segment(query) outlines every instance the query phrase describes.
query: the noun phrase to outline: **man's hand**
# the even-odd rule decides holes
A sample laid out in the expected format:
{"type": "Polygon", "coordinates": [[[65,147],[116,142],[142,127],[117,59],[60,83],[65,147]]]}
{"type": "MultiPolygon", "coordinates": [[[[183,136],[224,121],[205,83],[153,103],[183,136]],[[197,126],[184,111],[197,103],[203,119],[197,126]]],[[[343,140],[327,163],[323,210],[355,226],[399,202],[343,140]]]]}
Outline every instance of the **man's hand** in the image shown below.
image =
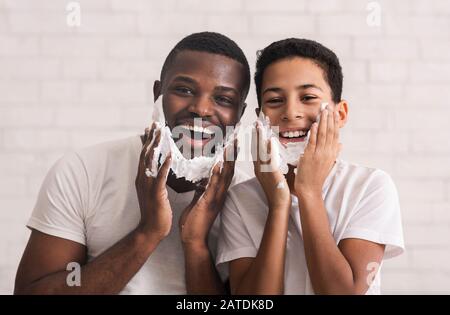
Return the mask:
{"type": "Polygon", "coordinates": [[[289,187],[285,178],[278,168],[274,163],[275,160],[271,158],[271,141],[263,139],[259,123],[258,121],[255,126],[256,132],[256,138],[253,138],[253,142],[256,141],[256,158],[254,158],[254,171],[255,175],[262,187],[268,200],[269,210],[273,210],[281,208],[284,209],[289,208],[291,204],[291,199],[289,187]],[[264,152],[267,156],[267,159],[261,159],[264,152]]]}
{"type": "Polygon", "coordinates": [[[135,183],[141,214],[141,219],[137,229],[145,235],[153,238],[159,241],[168,235],[170,231],[172,223],[172,210],[168,198],[168,194],[166,188],[166,182],[170,167],[171,158],[170,155],[165,160],[160,168],[156,177],[146,177],[146,168],[150,168],[151,166],[154,153],[154,149],[158,146],[161,136],[160,131],[157,131],[153,143],[152,141],[155,124],[153,124],[150,132],[146,132],[143,148],[140,157],[138,171],[135,183]]]}
{"type": "Polygon", "coordinates": [[[183,212],[179,221],[180,234],[183,245],[192,246],[203,246],[207,244],[207,239],[210,229],[223,206],[226,196],[227,191],[231,183],[234,173],[235,162],[237,157],[237,139],[234,143],[233,159],[226,159],[229,148],[225,148],[224,159],[222,170],[220,164],[216,164],[213,168],[209,179],[201,181],[196,191],[193,199],[189,206],[183,212]]]}
{"type": "Polygon", "coordinates": [[[321,197],[323,185],[335,162],[338,156],[342,146],[339,142],[339,120],[338,111],[332,111],[328,105],[325,110],[322,111],[321,115],[320,124],[314,123],[311,128],[311,135],[303,155],[299,160],[295,182],[295,190],[299,198],[302,197],[312,195],[321,197]]]}

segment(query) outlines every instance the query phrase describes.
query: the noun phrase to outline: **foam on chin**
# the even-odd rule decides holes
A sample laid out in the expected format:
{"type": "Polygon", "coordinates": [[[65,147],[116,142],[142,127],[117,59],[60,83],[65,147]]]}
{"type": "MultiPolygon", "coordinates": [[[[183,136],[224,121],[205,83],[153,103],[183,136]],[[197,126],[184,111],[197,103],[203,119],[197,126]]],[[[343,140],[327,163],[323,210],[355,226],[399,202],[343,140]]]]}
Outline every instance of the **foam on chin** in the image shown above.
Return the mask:
{"type": "Polygon", "coordinates": [[[218,162],[223,161],[224,148],[233,143],[234,138],[237,134],[237,127],[235,130],[226,140],[223,145],[217,145],[214,156],[198,156],[190,159],[185,157],[181,152],[173,140],[171,132],[165,121],[162,104],[162,94],[155,103],[152,119],[156,124],[153,136],[155,140],[155,134],[158,129],[161,133],[160,143],[155,149],[151,165],[152,171],[157,170],[159,157],[162,165],[168,154],[171,153],[172,159],[170,167],[177,179],[183,177],[188,181],[195,183],[205,178],[209,178],[212,169],[218,162]]]}

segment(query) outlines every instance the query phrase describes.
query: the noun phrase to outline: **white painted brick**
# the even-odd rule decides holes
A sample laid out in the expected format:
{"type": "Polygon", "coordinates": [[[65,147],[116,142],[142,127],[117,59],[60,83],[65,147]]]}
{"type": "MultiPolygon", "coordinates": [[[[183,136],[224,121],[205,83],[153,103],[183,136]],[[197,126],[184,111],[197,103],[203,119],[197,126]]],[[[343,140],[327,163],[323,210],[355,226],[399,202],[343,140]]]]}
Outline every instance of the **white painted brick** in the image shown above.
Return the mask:
{"type": "Polygon", "coordinates": [[[177,9],[178,5],[177,0],[156,1],[140,0],[130,0],[125,2],[121,0],[111,0],[111,5],[113,10],[117,10],[118,12],[131,11],[166,11],[170,10],[171,11],[177,9]]]}
{"type": "Polygon", "coordinates": [[[346,141],[351,145],[347,145],[347,151],[361,153],[392,153],[406,153],[408,150],[408,135],[405,133],[396,133],[394,134],[386,132],[374,132],[367,131],[365,132],[352,132],[347,134],[346,141]]]}
{"type": "Polygon", "coordinates": [[[447,111],[443,109],[439,110],[427,110],[426,115],[422,109],[411,109],[407,111],[403,110],[394,109],[389,113],[392,117],[392,121],[393,127],[397,130],[410,130],[410,131],[419,129],[425,133],[429,132],[429,130],[441,131],[448,128],[448,119],[446,115],[447,111]]]}
{"type": "Polygon", "coordinates": [[[136,30],[136,16],[129,14],[117,13],[99,13],[92,11],[85,11],[81,18],[81,27],[77,28],[76,31],[82,34],[127,34],[135,34],[136,30]]]}
{"type": "Polygon", "coordinates": [[[418,226],[411,226],[413,225],[404,226],[405,242],[409,246],[414,246],[418,248],[429,248],[433,247],[440,248],[440,246],[450,246],[450,230],[447,226],[435,225],[425,226],[420,225],[418,226]]]}
{"type": "Polygon", "coordinates": [[[301,37],[313,34],[315,28],[315,18],[307,15],[268,15],[257,14],[250,17],[250,29],[252,33],[259,34],[301,37]]]}
{"type": "Polygon", "coordinates": [[[206,19],[206,25],[205,29],[209,31],[218,32],[229,36],[238,34],[240,35],[249,33],[249,25],[248,21],[246,17],[242,15],[208,15],[206,19]]]}
{"type": "Polygon", "coordinates": [[[120,124],[120,110],[117,108],[107,107],[78,107],[76,108],[58,108],[56,111],[56,125],[60,127],[101,127],[116,126],[120,124]]]}
{"type": "Polygon", "coordinates": [[[63,62],[62,69],[62,75],[64,78],[75,79],[92,79],[97,77],[98,73],[98,61],[95,59],[67,59],[63,62]]]}
{"type": "MultiPolygon", "coordinates": [[[[71,27],[67,26],[66,15],[64,9],[59,12],[41,11],[14,11],[8,15],[11,30],[15,33],[35,34],[40,33],[61,34],[73,32],[71,27]]],[[[83,16],[82,18],[82,23],[84,23],[83,16]]]]}
{"type": "Polygon", "coordinates": [[[113,57],[134,58],[141,58],[145,56],[147,41],[145,38],[137,37],[132,38],[120,38],[108,40],[107,47],[108,55],[113,57]]]}
{"type": "MultiPolygon", "coordinates": [[[[400,202],[402,217],[403,226],[412,225],[431,225],[436,223],[434,208],[429,200],[425,202],[414,201],[414,199],[419,199],[410,192],[406,191],[406,193],[400,193],[400,202]]],[[[397,187],[400,191],[404,190],[400,180],[400,185],[397,185],[397,187]]],[[[424,199],[428,199],[425,196],[424,199]]]]}
{"type": "Polygon", "coordinates": [[[440,203],[435,203],[431,204],[432,209],[434,214],[435,222],[450,222],[450,202],[449,200],[450,192],[448,188],[447,191],[446,196],[448,201],[440,203]]]}
{"type": "Polygon", "coordinates": [[[306,12],[306,5],[307,1],[301,0],[281,0],[277,1],[265,0],[244,0],[243,2],[244,6],[247,11],[256,12],[264,11],[265,12],[306,12]]]}
{"type": "MultiPolygon", "coordinates": [[[[26,178],[24,177],[12,176],[6,176],[2,175],[0,178],[0,196],[22,196],[25,194],[26,188],[26,178]]],[[[2,211],[4,211],[3,208],[2,211]]]]}
{"type": "Polygon", "coordinates": [[[46,56],[62,56],[67,57],[71,56],[80,57],[99,57],[105,55],[105,43],[104,39],[100,38],[74,37],[45,37],[42,39],[41,46],[42,54],[46,56]]]}
{"type": "Polygon", "coordinates": [[[356,58],[373,61],[374,60],[398,60],[400,61],[417,59],[419,50],[416,41],[412,39],[380,39],[382,38],[374,39],[357,38],[354,42],[354,54],[356,58]]]}
{"type": "Polygon", "coordinates": [[[43,104],[59,103],[64,105],[70,103],[78,102],[80,98],[80,88],[78,82],[74,81],[44,81],[42,83],[41,100],[43,104]]]}
{"type": "MultiPolygon", "coordinates": [[[[443,202],[445,199],[445,186],[444,181],[440,180],[400,180],[396,182],[398,190],[401,203],[406,202],[412,203],[415,202],[426,202],[430,203],[435,202],[443,202]]],[[[424,211],[428,211],[425,208],[424,211]]]]}
{"type": "Polygon", "coordinates": [[[172,13],[161,15],[149,14],[140,14],[138,17],[138,29],[140,34],[151,35],[157,35],[176,34],[180,36],[185,36],[191,33],[203,31],[205,26],[206,15],[200,14],[185,14],[172,13]]]}
{"type": "Polygon", "coordinates": [[[52,124],[54,120],[54,113],[53,109],[49,108],[37,107],[21,107],[1,108],[0,106],[0,126],[5,127],[43,127],[48,126],[52,124]]]}
{"type": "Polygon", "coordinates": [[[66,148],[67,146],[67,132],[61,129],[45,129],[42,128],[38,129],[9,129],[5,131],[5,147],[7,150],[23,152],[31,150],[38,151],[42,151],[66,148]]]}
{"type": "Polygon", "coordinates": [[[127,130],[123,129],[119,131],[115,130],[107,130],[101,131],[91,130],[76,132],[70,132],[70,141],[71,147],[77,148],[81,148],[105,142],[124,138],[139,134],[139,132],[134,132],[127,130]]]}
{"type": "Polygon", "coordinates": [[[405,82],[408,78],[408,68],[406,63],[396,62],[377,62],[373,61],[375,62],[370,62],[369,73],[371,81],[376,82],[405,82]]]}
{"type": "Polygon", "coordinates": [[[81,88],[82,102],[92,104],[99,104],[120,103],[147,102],[147,88],[151,89],[152,87],[148,87],[143,83],[116,82],[103,80],[101,83],[83,83],[81,88]]]}
{"type": "Polygon", "coordinates": [[[217,0],[210,0],[206,1],[200,0],[178,0],[177,5],[177,10],[183,12],[187,12],[191,11],[200,12],[206,11],[207,12],[218,12],[223,13],[233,11],[238,11],[242,10],[243,6],[242,2],[246,2],[249,0],[231,0],[227,1],[217,0]]]}
{"type": "Polygon", "coordinates": [[[342,2],[338,0],[324,0],[320,1],[308,1],[307,4],[307,10],[313,13],[322,13],[324,12],[333,13],[341,11],[343,9],[342,2]]]}
{"type": "Polygon", "coordinates": [[[367,82],[367,67],[365,62],[349,61],[351,60],[345,59],[341,59],[340,62],[343,69],[343,71],[345,78],[345,82],[351,84],[354,82],[358,83],[367,82]]]}
{"type": "Polygon", "coordinates": [[[60,64],[58,60],[38,59],[32,58],[34,59],[20,59],[2,58],[0,61],[0,69],[3,69],[0,72],[0,79],[36,79],[55,78],[59,76],[60,70],[60,64]]]}
{"type": "MultiPolygon", "coordinates": [[[[404,92],[404,86],[397,84],[369,83],[371,84],[353,82],[347,83],[346,69],[343,69],[344,75],[344,83],[343,98],[349,102],[349,111],[350,115],[353,115],[353,109],[358,110],[359,107],[370,109],[376,108],[379,111],[383,111],[385,107],[392,108],[392,104],[396,104],[396,107],[400,107],[401,103],[405,103],[404,92]]],[[[406,107],[406,104],[402,105],[406,107]]]]}
{"type": "Polygon", "coordinates": [[[412,153],[431,154],[436,153],[440,153],[450,154],[450,136],[448,133],[440,132],[434,132],[431,136],[429,132],[420,131],[413,131],[411,134],[411,149],[412,153]]]}
{"type": "Polygon", "coordinates": [[[17,176],[22,175],[29,174],[32,168],[36,167],[37,163],[36,162],[37,160],[32,154],[28,153],[16,154],[18,153],[7,153],[2,151],[0,154],[0,172],[2,175],[15,175],[17,176]]]}
{"type": "Polygon", "coordinates": [[[442,61],[444,60],[448,62],[450,58],[450,40],[446,39],[422,39],[419,41],[420,45],[420,50],[422,59],[428,61],[442,61]]]}
{"type": "Polygon", "coordinates": [[[405,92],[404,93],[405,97],[403,102],[401,102],[401,105],[406,108],[418,107],[421,108],[426,104],[426,108],[431,109],[439,109],[448,108],[448,101],[450,98],[450,89],[448,89],[448,85],[444,83],[437,83],[433,84],[427,83],[422,83],[418,84],[409,84],[404,87],[405,92]]]}
{"type": "Polygon", "coordinates": [[[450,63],[438,63],[422,62],[418,62],[411,65],[411,80],[418,83],[423,82],[428,82],[426,83],[435,82],[450,82],[450,63]]]}
{"type": "Polygon", "coordinates": [[[27,37],[29,36],[22,37],[4,36],[0,36],[0,56],[9,56],[13,57],[24,56],[33,56],[38,54],[39,50],[39,42],[37,37],[27,37]]]}
{"type": "Polygon", "coordinates": [[[383,111],[377,109],[363,108],[358,107],[358,105],[349,108],[347,120],[347,125],[343,128],[350,128],[358,130],[373,130],[380,131],[388,128],[389,124],[388,115],[383,111]]]}
{"type": "Polygon", "coordinates": [[[408,154],[403,156],[399,155],[395,157],[395,170],[397,175],[402,178],[420,178],[435,179],[450,178],[450,157],[442,156],[433,156],[428,154],[424,156],[422,155],[412,155],[408,154]]]}
{"type": "Polygon", "coordinates": [[[446,272],[450,271],[450,263],[448,259],[448,255],[447,251],[440,249],[433,249],[421,248],[419,249],[414,249],[412,253],[413,257],[412,261],[412,265],[411,267],[417,270],[422,270],[433,271],[437,270],[442,271],[446,271],[446,272]]]}
{"type": "Polygon", "coordinates": [[[383,25],[374,27],[368,26],[366,21],[367,17],[365,14],[337,14],[333,15],[322,15],[318,17],[318,30],[319,34],[333,35],[342,36],[368,36],[379,35],[382,33],[383,25]]]}
{"type": "Polygon", "coordinates": [[[383,17],[383,24],[385,25],[386,33],[389,36],[416,37],[441,38],[447,38],[447,34],[443,30],[449,29],[450,25],[450,22],[447,17],[443,16],[403,16],[396,14],[389,14],[383,17]]]}
{"type": "Polygon", "coordinates": [[[132,59],[134,60],[112,60],[104,61],[99,63],[99,77],[106,79],[151,79],[159,79],[159,73],[160,65],[151,61],[139,60],[132,59]]]}
{"type": "Polygon", "coordinates": [[[120,113],[121,121],[121,126],[128,127],[141,128],[140,132],[143,131],[143,127],[150,124],[152,109],[147,105],[138,107],[134,106],[127,106],[121,109],[121,115],[120,113]]]}

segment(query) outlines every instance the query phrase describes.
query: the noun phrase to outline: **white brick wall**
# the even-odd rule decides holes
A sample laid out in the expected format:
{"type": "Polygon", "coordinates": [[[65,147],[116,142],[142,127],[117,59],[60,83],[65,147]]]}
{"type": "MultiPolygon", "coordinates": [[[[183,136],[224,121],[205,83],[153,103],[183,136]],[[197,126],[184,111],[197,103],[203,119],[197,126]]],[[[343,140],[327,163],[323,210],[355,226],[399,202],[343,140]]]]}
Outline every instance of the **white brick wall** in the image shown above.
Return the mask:
{"type": "MultiPolygon", "coordinates": [[[[49,167],[68,150],[141,132],[150,117],[153,80],[158,77],[162,62],[173,45],[184,36],[192,32],[207,30],[222,32],[237,41],[245,51],[254,71],[255,51],[278,39],[289,36],[314,38],[333,49],[341,59],[344,72],[344,97],[350,101],[349,123],[343,131],[344,157],[357,163],[382,168],[391,174],[397,185],[401,200],[407,253],[401,257],[385,263],[383,278],[384,293],[450,293],[450,189],[450,103],[450,41],[448,35],[450,28],[450,0],[380,0],[382,14],[380,27],[370,27],[366,24],[368,0],[164,0],[79,0],[82,12],[80,29],[66,26],[66,0],[0,0],[0,280],[0,293],[11,294],[16,268],[29,234],[24,225],[31,211],[41,183],[49,167]]],[[[243,120],[248,125],[254,118],[255,95],[253,87],[248,99],[249,106],[243,120]]]]}

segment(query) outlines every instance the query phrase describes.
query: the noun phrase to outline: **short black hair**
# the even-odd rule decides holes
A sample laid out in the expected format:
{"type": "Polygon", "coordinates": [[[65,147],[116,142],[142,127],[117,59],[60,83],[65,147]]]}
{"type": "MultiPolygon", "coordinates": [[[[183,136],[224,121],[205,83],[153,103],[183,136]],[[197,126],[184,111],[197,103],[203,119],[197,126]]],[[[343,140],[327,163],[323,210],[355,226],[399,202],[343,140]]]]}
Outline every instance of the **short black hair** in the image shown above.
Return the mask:
{"type": "Polygon", "coordinates": [[[333,102],[337,103],[341,100],[343,81],[342,69],[338,58],[334,52],[317,42],[307,39],[289,38],[274,42],[264,49],[258,52],[258,56],[256,64],[255,81],[258,103],[261,107],[261,91],[262,81],[265,69],[270,65],[275,62],[282,59],[296,57],[300,57],[313,60],[324,72],[324,77],[331,89],[333,102]]]}
{"type": "Polygon", "coordinates": [[[244,68],[245,81],[244,100],[249,90],[250,82],[250,68],[246,57],[241,48],[231,39],[221,34],[214,32],[199,32],[187,36],[177,43],[167,56],[162,68],[160,76],[161,83],[163,80],[165,75],[178,53],[185,50],[204,52],[226,56],[240,63],[244,68]]]}

